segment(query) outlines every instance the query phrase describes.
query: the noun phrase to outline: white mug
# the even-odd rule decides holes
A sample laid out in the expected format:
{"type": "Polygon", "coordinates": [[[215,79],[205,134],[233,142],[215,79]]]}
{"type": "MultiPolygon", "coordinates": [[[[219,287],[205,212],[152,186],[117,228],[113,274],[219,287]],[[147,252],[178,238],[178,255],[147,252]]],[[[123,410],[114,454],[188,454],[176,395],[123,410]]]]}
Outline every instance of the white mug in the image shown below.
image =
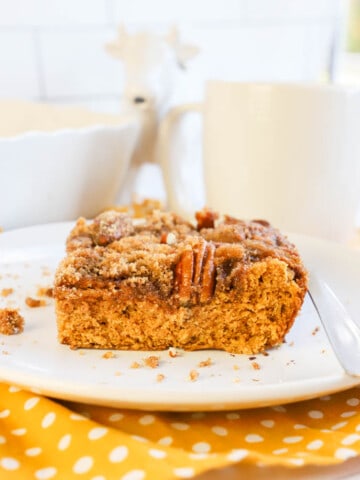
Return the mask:
{"type": "Polygon", "coordinates": [[[205,193],[204,204],[220,212],[247,219],[265,219],[275,226],[287,232],[308,234],[342,242],[348,241],[354,232],[355,218],[360,202],[360,92],[353,89],[333,86],[286,84],[264,84],[218,81],[210,81],[206,86],[204,104],[183,105],[172,109],[164,120],[160,130],[159,151],[168,197],[169,208],[187,216],[191,213],[180,196],[184,186],[184,176],[181,171],[182,163],[174,161],[173,139],[184,113],[195,110],[201,112],[203,117],[203,162],[205,193]]]}

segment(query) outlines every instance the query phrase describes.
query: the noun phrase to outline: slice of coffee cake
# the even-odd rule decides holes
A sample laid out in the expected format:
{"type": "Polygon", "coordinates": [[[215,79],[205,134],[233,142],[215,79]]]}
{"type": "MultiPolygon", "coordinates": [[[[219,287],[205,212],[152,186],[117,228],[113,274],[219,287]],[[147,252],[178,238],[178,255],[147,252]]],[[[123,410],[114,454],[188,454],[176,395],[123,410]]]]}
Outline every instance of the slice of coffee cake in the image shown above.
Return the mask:
{"type": "Polygon", "coordinates": [[[158,350],[175,347],[187,350],[206,349],[221,349],[234,353],[256,354],[281,343],[292,325],[301,307],[307,288],[307,275],[296,248],[277,230],[264,221],[245,222],[225,215],[220,222],[218,215],[208,210],[196,213],[197,225],[192,225],[175,214],[156,211],[136,225],[127,214],[111,211],[105,212],[89,223],[80,218],[67,239],[67,255],[61,262],[56,272],[54,293],[59,341],[74,348],[100,348],[146,350],[158,350]]]}

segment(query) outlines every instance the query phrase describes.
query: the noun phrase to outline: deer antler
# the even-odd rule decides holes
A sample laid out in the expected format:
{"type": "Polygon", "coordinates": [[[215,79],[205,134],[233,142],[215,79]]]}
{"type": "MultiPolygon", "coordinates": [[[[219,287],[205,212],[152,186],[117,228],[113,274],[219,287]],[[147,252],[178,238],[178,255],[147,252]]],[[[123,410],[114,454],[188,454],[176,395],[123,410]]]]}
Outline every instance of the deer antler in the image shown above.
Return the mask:
{"type": "Polygon", "coordinates": [[[179,31],[177,26],[173,26],[165,37],[165,39],[169,45],[173,48],[178,62],[181,67],[185,68],[187,62],[198,54],[200,50],[197,46],[193,45],[185,44],[181,44],[179,31]]]}
{"type": "Polygon", "coordinates": [[[126,42],[127,36],[128,35],[125,28],[123,24],[120,24],[118,28],[118,33],[117,37],[113,42],[105,44],[105,48],[108,53],[115,58],[122,59],[123,55],[124,43],[126,42]]]}

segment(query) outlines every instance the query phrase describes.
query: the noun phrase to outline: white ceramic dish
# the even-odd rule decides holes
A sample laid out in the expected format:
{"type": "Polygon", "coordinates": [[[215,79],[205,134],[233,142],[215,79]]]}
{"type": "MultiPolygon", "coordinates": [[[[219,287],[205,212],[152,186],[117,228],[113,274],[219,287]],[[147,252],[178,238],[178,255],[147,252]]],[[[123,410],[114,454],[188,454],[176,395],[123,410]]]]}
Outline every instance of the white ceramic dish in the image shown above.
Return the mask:
{"type": "MultiPolygon", "coordinates": [[[[283,345],[269,352],[268,356],[256,355],[256,359],[245,355],[234,355],[217,351],[206,351],[183,353],[173,359],[168,352],[113,352],[113,358],[104,358],[104,351],[72,350],[57,342],[53,300],[48,300],[48,306],[33,309],[25,306],[25,297],[36,296],[38,287],[51,285],[53,272],[64,251],[64,241],[71,227],[69,222],[32,227],[5,233],[0,236],[0,291],[4,288],[14,288],[14,294],[0,298],[0,306],[19,306],[26,322],[23,334],[11,336],[0,336],[0,379],[58,398],[119,407],[176,411],[235,409],[273,405],[306,399],[341,390],[356,385],[360,380],[347,376],[336,359],[310,302],[306,301],[301,313],[283,345]],[[160,363],[157,368],[146,367],[143,361],[150,355],[159,355],[160,363]],[[191,381],[188,376],[193,369],[200,373],[196,381],[191,381]],[[212,364],[200,367],[200,362],[206,362],[210,357],[212,364]],[[138,362],[141,368],[132,368],[133,362],[138,362]],[[163,381],[159,381],[158,374],[164,375],[163,381]]],[[[357,321],[360,317],[360,298],[357,291],[360,280],[360,253],[325,241],[303,236],[292,236],[292,240],[297,244],[307,266],[325,277],[357,321]]]]}
{"type": "MultiPolygon", "coordinates": [[[[36,224],[69,220],[73,220],[80,216],[91,217],[110,205],[114,205],[126,177],[139,130],[139,125],[135,117],[122,117],[113,115],[97,114],[77,109],[66,109],[21,103],[6,105],[9,112],[16,108],[19,123],[24,123],[18,126],[19,134],[10,135],[15,131],[15,119],[8,119],[13,128],[5,131],[3,125],[0,129],[0,226],[7,230],[36,224]]],[[[0,111],[4,106],[4,102],[0,102],[0,111]]]]}

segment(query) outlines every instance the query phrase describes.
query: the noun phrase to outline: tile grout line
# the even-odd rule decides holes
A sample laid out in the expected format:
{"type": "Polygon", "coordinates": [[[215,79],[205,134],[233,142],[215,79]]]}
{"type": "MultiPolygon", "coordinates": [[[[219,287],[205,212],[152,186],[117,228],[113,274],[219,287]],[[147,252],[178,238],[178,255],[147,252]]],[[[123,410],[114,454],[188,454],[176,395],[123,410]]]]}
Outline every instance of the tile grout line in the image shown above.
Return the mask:
{"type": "Polygon", "coordinates": [[[36,66],[38,87],[39,91],[39,101],[43,101],[47,99],[47,93],[45,76],[44,69],[44,65],[42,53],[40,34],[40,28],[34,28],[32,33],[34,46],[36,66]]]}

